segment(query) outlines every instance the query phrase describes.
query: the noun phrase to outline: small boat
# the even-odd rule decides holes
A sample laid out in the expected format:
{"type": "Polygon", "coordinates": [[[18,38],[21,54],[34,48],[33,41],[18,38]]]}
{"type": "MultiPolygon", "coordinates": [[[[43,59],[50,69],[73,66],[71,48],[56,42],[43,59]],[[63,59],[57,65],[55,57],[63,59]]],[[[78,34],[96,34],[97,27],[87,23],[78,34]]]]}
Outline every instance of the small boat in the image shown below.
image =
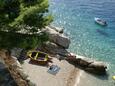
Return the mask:
{"type": "Polygon", "coordinates": [[[105,26],[107,25],[107,22],[104,20],[100,18],[94,18],[95,22],[100,25],[105,26]]]}
{"type": "Polygon", "coordinates": [[[51,61],[51,58],[48,57],[48,54],[45,53],[40,51],[30,51],[26,53],[28,54],[27,55],[30,59],[30,60],[34,62],[38,62],[40,64],[46,64],[51,61]]]}

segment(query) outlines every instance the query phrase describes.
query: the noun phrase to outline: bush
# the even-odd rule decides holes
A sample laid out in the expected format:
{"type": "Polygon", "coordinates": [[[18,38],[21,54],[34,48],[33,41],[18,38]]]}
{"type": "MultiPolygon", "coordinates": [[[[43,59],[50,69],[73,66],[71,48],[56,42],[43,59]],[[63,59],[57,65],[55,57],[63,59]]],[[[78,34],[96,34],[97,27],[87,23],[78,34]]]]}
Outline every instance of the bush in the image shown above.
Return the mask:
{"type": "Polygon", "coordinates": [[[17,33],[5,32],[0,32],[0,48],[4,48],[9,49],[15,47],[17,47],[27,49],[31,49],[37,47],[35,46],[39,46],[44,42],[48,40],[48,36],[44,33],[41,35],[33,35],[21,34],[17,33]]]}
{"type": "MultiPolygon", "coordinates": [[[[35,28],[31,28],[35,30],[31,30],[32,33],[36,32],[39,27],[39,29],[43,28],[51,23],[53,19],[51,15],[49,14],[48,13],[48,0],[4,0],[0,1],[0,28],[1,26],[0,30],[4,31],[4,29],[2,29],[5,26],[9,27],[11,28],[4,28],[8,30],[6,31],[20,31],[22,28],[18,28],[17,26],[24,25],[30,26],[30,27],[34,26],[38,28],[37,29],[35,28]]],[[[23,29],[27,29],[25,28],[23,28],[23,29]]]]}

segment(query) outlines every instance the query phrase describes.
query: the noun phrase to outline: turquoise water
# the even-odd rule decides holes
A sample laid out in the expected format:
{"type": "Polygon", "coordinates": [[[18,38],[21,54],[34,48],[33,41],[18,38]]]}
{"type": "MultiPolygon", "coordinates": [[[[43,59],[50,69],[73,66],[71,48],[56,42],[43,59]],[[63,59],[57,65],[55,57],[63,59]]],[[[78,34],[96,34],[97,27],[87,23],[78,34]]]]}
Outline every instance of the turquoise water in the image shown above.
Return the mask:
{"type": "Polygon", "coordinates": [[[108,82],[103,85],[103,84],[101,81],[99,86],[115,86],[113,83],[114,81],[111,79],[112,75],[115,75],[115,0],[50,0],[50,10],[51,12],[54,16],[54,21],[52,24],[56,26],[64,28],[65,32],[65,34],[69,36],[71,39],[71,44],[69,49],[70,51],[80,55],[106,62],[108,65],[108,73],[109,75],[108,80],[105,81],[108,82]],[[94,17],[98,17],[102,18],[106,20],[108,24],[108,26],[104,27],[97,25],[94,21],[94,17]]]}

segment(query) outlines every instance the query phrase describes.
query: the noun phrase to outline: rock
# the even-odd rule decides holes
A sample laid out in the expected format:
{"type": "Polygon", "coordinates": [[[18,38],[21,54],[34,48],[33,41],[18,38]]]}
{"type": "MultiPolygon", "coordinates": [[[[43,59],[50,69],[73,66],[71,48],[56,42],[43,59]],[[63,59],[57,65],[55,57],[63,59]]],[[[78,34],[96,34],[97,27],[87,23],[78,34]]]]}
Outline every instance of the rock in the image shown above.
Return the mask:
{"type": "Polygon", "coordinates": [[[70,62],[76,62],[76,55],[73,53],[69,53],[67,56],[66,60],[70,62]]]}
{"type": "Polygon", "coordinates": [[[83,67],[86,67],[90,64],[86,61],[81,59],[79,62],[79,65],[83,67]]]}
{"type": "Polygon", "coordinates": [[[16,62],[17,67],[22,68],[22,67],[18,60],[16,62]]]}
{"type": "Polygon", "coordinates": [[[101,70],[105,70],[107,67],[104,63],[100,62],[95,62],[91,63],[88,67],[90,68],[94,68],[101,71],[101,70]]]}
{"type": "Polygon", "coordinates": [[[0,59],[0,70],[6,69],[6,67],[4,61],[0,59]]]}
{"type": "Polygon", "coordinates": [[[61,34],[53,29],[52,29],[48,27],[45,27],[47,28],[43,31],[49,35],[49,37],[50,41],[56,43],[56,44],[61,46],[62,47],[66,49],[68,48],[70,43],[70,39],[67,37],[63,35],[65,34],[61,34]]]}
{"type": "Polygon", "coordinates": [[[53,26],[49,25],[51,26],[47,26],[52,29],[53,29],[58,32],[61,33],[63,33],[64,29],[62,28],[57,27],[53,26]]]}
{"type": "Polygon", "coordinates": [[[86,58],[77,58],[76,60],[77,64],[78,64],[82,67],[89,67],[87,66],[93,62],[93,61],[86,58]]]}
{"type": "Polygon", "coordinates": [[[66,57],[68,53],[68,51],[54,43],[50,42],[46,42],[43,46],[43,48],[47,51],[49,51],[47,52],[53,54],[58,55],[56,54],[66,57]]]}
{"type": "MultiPolygon", "coordinates": [[[[103,74],[106,74],[106,68],[108,67],[104,63],[101,62],[98,62],[87,58],[78,58],[76,57],[76,62],[75,59],[73,60],[70,60],[71,61],[79,66],[86,71],[90,72],[90,73],[100,74],[103,75],[103,74]]],[[[68,59],[69,60],[69,59],[68,59]]]]}
{"type": "Polygon", "coordinates": [[[65,57],[58,54],[55,56],[59,61],[64,60],[65,60],[65,57]]]}
{"type": "Polygon", "coordinates": [[[36,84],[30,81],[28,83],[29,86],[36,86],[36,84]]]}
{"type": "Polygon", "coordinates": [[[95,62],[92,63],[88,65],[89,66],[85,68],[86,71],[97,74],[105,74],[106,73],[106,69],[107,67],[104,63],[95,61],[95,62]]]}
{"type": "Polygon", "coordinates": [[[87,71],[91,73],[100,74],[97,72],[98,71],[93,68],[85,68],[85,71],[87,71]]]}
{"type": "Polygon", "coordinates": [[[98,70],[94,68],[85,68],[84,70],[89,72],[92,73],[100,75],[105,75],[106,74],[106,70],[98,70]]]}
{"type": "Polygon", "coordinates": [[[11,56],[18,57],[19,57],[21,52],[23,49],[19,48],[15,48],[11,49],[11,56]]]}
{"type": "Polygon", "coordinates": [[[15,48],[11,49],[11,56],[16,58],[13,59],[17,59],[20,63],[28,58],[26,58],[27,51],[24,49],[18,48],[15,48]]]}
{"type": "Polygon", "coordinates": [[[31,80],[30,77],[27,77],[26,80],[28,82],[32,81],[31,80]]]}
{"type": "Polygon", "coordinates": [[[63,35],[64,34],[59,34],[56,38],[56,34],[54,38],[56,39],[55,43],[58,44],[66,49],[69,47],[70,42],[69,38],[63,35]]]}
{"type": "Polygon", "coordinates": [[[23,70],[24,69],[18,69],[20,68],[17,69],[20,74],[24,80],[27,80],[28,76],[23,70]]]}
{"type": "Polygon", "coordinates": [[[19,67],[17,68],[22,68],[21,64],[19,62],[16,57],[12,56],[12,57],[15,61],[12,65],[19,67]]]}

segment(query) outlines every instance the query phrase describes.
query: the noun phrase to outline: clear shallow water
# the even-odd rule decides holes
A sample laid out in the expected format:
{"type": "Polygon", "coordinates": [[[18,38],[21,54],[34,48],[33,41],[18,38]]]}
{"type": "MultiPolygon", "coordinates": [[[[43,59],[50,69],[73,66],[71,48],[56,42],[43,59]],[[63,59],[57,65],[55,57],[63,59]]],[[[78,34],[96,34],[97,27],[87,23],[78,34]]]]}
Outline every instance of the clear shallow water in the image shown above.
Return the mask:
{"type": "MultiPolygon", "coordinates": [[[[115,75],[115,0],[50,0],[50,9],[51,13],[54,15],[54,21],[52,24],[59,27],[65,28],[65,32],[71,39],[71,44],[69,50],[77,54],[85,56],[90,58],[94,58],[105,62],[109,65],[109,69],[108,70],[109,76],[107,80],[101,80],[97,86],[115,86],[113,83],[114,81],[111,79],[112,75],[115,75]],[[108,22],[108,26],[106,27],[102,27],[94,23],[94,17],[100,17],[104,19],[108,22]]],[[[98,77],[97,80],[98,81],[99,81],[98,77]]]]}

